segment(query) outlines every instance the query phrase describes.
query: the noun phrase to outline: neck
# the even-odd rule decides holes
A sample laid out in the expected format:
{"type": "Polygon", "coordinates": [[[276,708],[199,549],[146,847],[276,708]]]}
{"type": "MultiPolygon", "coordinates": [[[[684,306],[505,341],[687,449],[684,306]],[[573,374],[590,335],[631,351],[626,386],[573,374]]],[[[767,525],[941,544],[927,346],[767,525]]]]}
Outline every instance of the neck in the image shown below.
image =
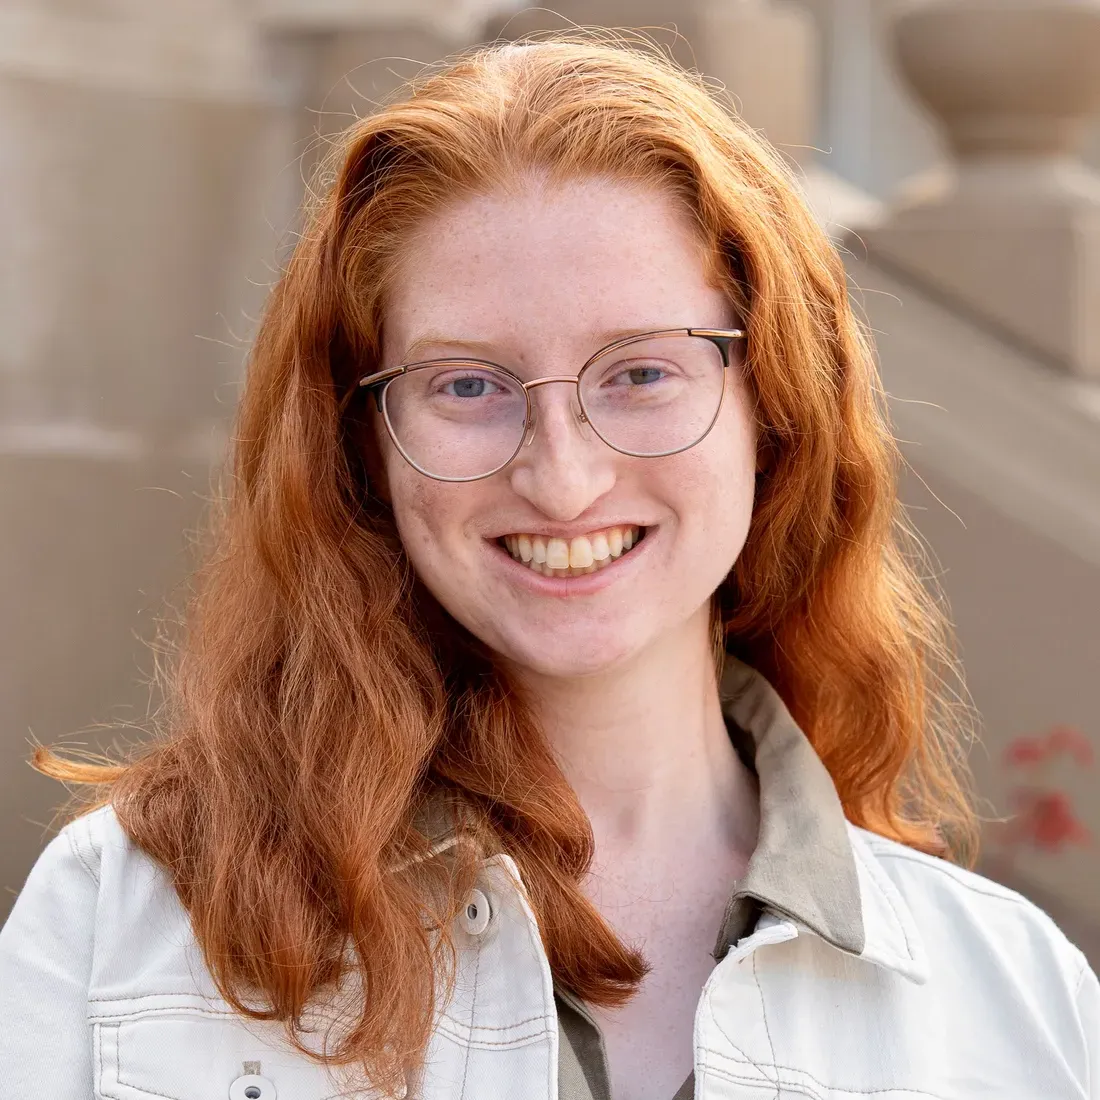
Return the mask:
{"type": "Polygon", "coordinates": [[[708,609],[704,607],[678,630],[660,638],[625,665],[580,679],[562,679],[521,672],[519,676],[565,775],[591,820],[598,851],[645,850],[679,840],[696,845],[704,837],[721,846],[751,853],[756,841],[759,810],[754,777],[741,761],[730,740],[722,713],[710,638],[708,609]]]}

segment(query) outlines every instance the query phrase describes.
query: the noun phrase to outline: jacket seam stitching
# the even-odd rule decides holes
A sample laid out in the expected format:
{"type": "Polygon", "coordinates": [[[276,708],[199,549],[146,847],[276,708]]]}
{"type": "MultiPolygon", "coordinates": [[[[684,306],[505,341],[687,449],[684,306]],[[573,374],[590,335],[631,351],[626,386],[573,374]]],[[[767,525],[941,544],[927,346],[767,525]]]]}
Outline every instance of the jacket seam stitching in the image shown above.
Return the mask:
{"type": "MultiPolygon", "coordinates": [[[[526,913],[521,914],[529,946],[536,957],[544,953],[541,937],[538,932],[537,921],[528,917],[526,913]]],[[[509,881],[508,886],[514,889],[518,887],[520,897],[528,904],[526,887],[513,860],[512,864],[515,869],[514,876],[505,863],[498,863],[509,881]]],[[[551,973],[551,991],[549,1001],[543,999],[543,1006],[551,1009],[541,1017],[546,1023],[548,1028],[557,1026],[558,1014],[553,999],[553,977],[551,973]]]]}
{"type": "Polygon", "coordinates": [[[512,1039],[497,1040],[469,1038],[444,1029],[444,1033],[450,1038],[463,1044],[466,1049],[470,1050],[474,1049],[505,1048],[516,1049],[531,1045],[537,1041],[546,1038],[550,1033],[550,1027],[546,1026],[538,1031],[512,1039]]]}
{"type": "Polygon", "coordinates": [[[885,849],[878,853],[879,859],[893,859],[916,864],[933,870],[974,894],[1005,902],[1020,907],[1029,908],[1033,905],[1024,898],[1006,890],[1005,892],[984,889],[980,886],[967,882],[950,867],[942,867],[934,863],[927,863],[922,859],[885,849]]]}
{"type": "MultiPolygon", "coordinates": [[[[183,989],[167,989],[159,993],[140,993],[135,997],[89,997],[88,1001],[97,1001],[102,1004],[109,1004],[119,1001],[144,1001],[154,997],[179,997],[196,998],[202,995],[192,990],[188,992],[183,989]]],[[[224,1014],[228,1014],[234,1011],[230,1008],[212,1010],[224,1014]]],[[[176,1008],[176,1005],[168,1004],[164,1008],[176,1008]]],[[[154,1009],[145,1011],[157,1011],[154,1009]]]]}
{"type": "MultiPolygon", "coordinates": [[[[773,1039],[770,1030],[763,991],[757,968],[757,956],[755,952],[752,958],[752,970],[761,1006],[762,1019],[764,1024],[765,1032],[768,1041],[771,1060],[774,1067],[776,1060],[776,1053],[773,1039]]],[[[776,1100],[780,1100],[781,1095],[778,1068],[775,1074],[774,1084],[776,1091],[776,1100]]]]}
{"type": "Polygon", "coordinates": [[[97,1081],[92,1084],[102,1089],[105,1087],[103,1068],[102,1035],[102,1027],[93,1027],[93,1047],[96,1061],[97,1081]]]}
{"type": "MultiPolygon", "coordinates": [[[[752,1083],[759,1085],[762,1081],[779,1089],[779,1066],[775,1063],[774,1048],[772,1052],[772,1064],[769,1068],[775,1071],[772,1075],[766,1068],[749,1055],[748,1051],[737,1044],[713,1011],[713,1005],[710,1000],[712,993],[708,997],[708,1007],[716,1030],[748,1066],[755,1070],[759,1077],[754,1079],[752,1083]]],[[[722,1053],[704,1044],[702,1049],[707,1052],[722,1053]]],[[[759,990],[759,982],[757,978],[757,985],[759,990]]]]}
{"type": "Polygon", "coordinates": [[[525,1024],[531,1024],[540,1019],[543,1023],[550,1019],[546,1012],[539,1016],[530,1016],[525,1020],[518,1020],[513,1024],[471,1024],[470,1029],[471,1035],[475,1032],[492,1031],[510,1031],[525,1024]]]}
{"type": "MultiPolygon", "coordinates": [[[[759,1079],[748,1074],[734,1072],[719,1066],[712,1065],[705,1068],[699,1082],[701,1086],[705,1086],[707,1077],[714,1077],[739,1084],[758,1086],[760,1083],[759,1079]]],[[[798,1091],[812,1100],[824,1100],[824,1094],[816,1087],[806,1088],[798,1085],[798,1091]]],[[[782,1087],[792,1087],[793,1081],[781,1081],[778,1071],[773,1082],[771,1078],[766,1079],[768,1084],[773,1084],[777,1087],[777,1095],[782,1095],[778,1090],[782,1087]]],[[[811,1077],[810,1080],[814,1086],[822,1084],[811,1077]]],[[[774,1066],[777,1071],[786,1067],[774,1066]]],[[[759,1068],[755,1063],[751,1063],[755,1068],[759,1068]]]]}
{"type": "Polygon", "coordinates": [[[1075,1001],[1079,1001],[1085,982],[1086,977],[1090,970],[1088,959],[1084,957],[1082,952],[1080,972],[1077,978],[1074,989],[1074,995],[1075,1001]]]}
{"type": "MultiPolygon", "coordinates": [[[[198,1015],[212,1019],[238,1019],[246,1022],[249,1018],[231,1008],[203,1008],[191,1005],[167,1004],[111,1013],[107,1016],[92,1018],[98,1021],[105,1021],[158,1016],[176,1013],[188,1015],[198,1015]]],[[[508,1025],[487,1025],[463,1024],[448,1013],[443,1016],[460,1027],[469,1031],[472,1039],[480,1032],[491,1032],[510,1031],[535,1022],[547,1023],[550,1018],[547,1014],[532,1016],[508,1025]]],[[[108,1004],[118,1002],[119,998],[93,997],[87,998],[90,1003],[108,1004]]],[[[194,997],[193,993],[169,991],[150,996],[179,996],[194,997]]]]}
{"type": "Polygon", "coordinates": [[[877,880],[876,875],[883,873],[881,868],[876,867],[868,861],[865,855],[853,845],[853,851],[858,853],[858,857],[863,860],[868,869],[872,881],[889,907],[904,940],[909,959],[915,962],[916,958],[904,921],[894,901],[887,890],[877,880]]]}
{"type": "Polygon", "coordinates": [[[546,1044],[547,1050],[547,1068],[546,1072],[547,1092],[547,1100],[554,1100],[554,1093],[560,1090],[560,1081],[556,1081],[556,1088],[551,1088],[551,1083],[556,1080],[558,1067],[557,1063],[560,1057],[560,1030],[555,1019],[553,1023],[547,1020],[546,1036],[551,1040],[546,1044]],[[555,1037],[559,1045],[557,1053],[555,1049],[555,1037]]]}
{"type": "Polygon", "coordinates": [[[90,1017],[92,1023],[116,1023],[124,1021],[138,1021],[144,1019],[155,1019],[173,1015],[196,1016],[207,1019],[221,1021],[238,1019],[242,1020],[247,1019],[236,1012],[207,1012],[197,1009],[175,1008],[166,1008],[161,1010],[138,1010],[127,1012],[111,1013],[107,1015],[90,1017]]]}
{"type": "MultiPolygon", "coordinates": [[[[125,1002],[135,1000],[141,1000],[156,997],[185,997],[192,998],[200,996],[193,991],[171,990],[165,990],[161,992],[141,994],[135,997],[99,997],[91,996],[87,1000],[102,1003],[125,1002]]],[[[220,1014],[234,1014],[232,1008],[213,1009],[220,1014]]],[[[182,1007],[183,1006],[169,1006],[165,1008],[182,1007]]],[[[156,1011],[156,1008],[145,1011],[156,1011]]]]}
{"type": "Polygon", "coordinates": [[[77,843],[75,837],[75,830],[69,830],[67,833],[68,842],[71,850],[81,865],[88,874],[98,889],[100,883],[99,878],[88,862],[84,854],[77,843]]]}
{"type": "MultiPolygon", "coordinates": [[[[773,1068],[779,1071],[785,1071],[802,1076],[827,1093],[832,1090],[863,1096],[887,1095],[893,1093],[907,1093],[929,1098],[929,1100],[942,1100],[941,1094],[928,1092],[919,1088],[902,1085],[871,1089],[865,1089],[844,1085],[828,1085],[805,1069],[795,1066],[783,1065],[773,1061],[773,1068]]],[[[734,1078],[739,1077],[744,1080],[749,1080],[745,1076],[736,1074],[719,1066],[709,1065],[705,1071],[734,1078]]],[[[760,1069],[759,1065],[750,1059],[749,1063],[756,1069],[760,1069]]],[[[718,1053],[711,1048],[704,1048],[709,1052],[718,1053]]],[[[776,1082],[768,1082],[782,1084],[776,1076],[776,1082]]],[[[739,1053],[744,1054],[740,1049],[735,1047],[739,1053]]],[[[759,1083],[755,1078],[752,1083],[759,1083]]]]}
{"type": "MultiPolygon", "coordinates": [[[[482,950],[482,943],[480,937],[476,940],[476,950],[470,1013],[469,1027],[471,1039],[473,1038],[474,1021],[477,1009],[478,983],[482,950]]],[[[465,1100],[467,1083],[472,1050],[472,1046],[467,1044],[464,1058],[462,1082],[459,1095],[459,1100],[465,1100]]]]}

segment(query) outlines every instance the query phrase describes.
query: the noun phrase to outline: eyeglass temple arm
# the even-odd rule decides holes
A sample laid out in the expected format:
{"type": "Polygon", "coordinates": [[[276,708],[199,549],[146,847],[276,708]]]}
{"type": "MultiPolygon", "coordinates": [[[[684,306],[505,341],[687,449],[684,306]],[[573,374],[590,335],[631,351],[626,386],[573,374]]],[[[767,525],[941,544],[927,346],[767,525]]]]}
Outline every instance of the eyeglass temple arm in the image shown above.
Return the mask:
{"type": "Polygon", "coordinates": [[[382,393],[381,384],[399,376],[407,371],[407,366],[397,366],[367,376],[359,380],[344,399],[345,405],[360,388],[372,389],[377,409],[381,414],[382,408],[382,393]]]}
{"type": "Polygon", "coordinates": [[[747,334],[743,329],[722,330],[714,329],[687,329],[689,335],[701,337],[711,340],[719,349],[722,355],[724,365],[728,368],[730,361],[730,348],[734,341],[745,338],[747,334]]]}

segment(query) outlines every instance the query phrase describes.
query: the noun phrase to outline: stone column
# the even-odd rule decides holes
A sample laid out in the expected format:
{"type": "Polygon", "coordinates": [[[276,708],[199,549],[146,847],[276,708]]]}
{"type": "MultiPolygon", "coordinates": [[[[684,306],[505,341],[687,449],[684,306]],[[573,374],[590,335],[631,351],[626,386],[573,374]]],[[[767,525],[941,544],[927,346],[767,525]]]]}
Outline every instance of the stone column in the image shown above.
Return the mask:
{"type": "Polygon", "coordinates": [[[231,342],[242,326],[236,310],[252,304],[233,281],[246,275],[237,261],[252,245],[263,197],[254,174],[268,114],[250,40],[237,25],[209,21],[200,28],[133,20],[114,10],[97,19],[19,8],[0,11],[0,232],[6,252],[0,298],[0,451],[127,453],[194,448],[196,425],[222,418],[220,387],[238,372],[225,364],[233,353],[213,341],[231,342]]]}
{"type": "Polygon", "coordinates": [[[253,0],[250,13],[259,31],[282,108],[292,123],[295,136],[290,154],[296,168],[284,193],[288,214],[296,210],[328,139],[399,92],[402,85],[426,66],[475,41],[493,0],[377,0],[371,4],[356,0],[253,0]]]}
{"type": "Polygon", "coordinates": [[[899,203],[886,223],[864,236],[872,257],[920,281],[957,306],[1057,367],[1085,376],[1100,377],[1100,179],[1078,156],[1090,120],[1100,107],[1100,0],[905,0],[894,19],[893,34],[897,62],[917,97],[939,119],[955,159],[950,173],[899,203]]]}
{"type": "Polygon", "coordinates": [[[733,97],[741,114],[803,171],[816,160],[813,148],[819,110],[819,70],[820,54],[817,32],[812,16],[801,7],[790,3],[773,4],[768,0],[708,0],[700,5],[694,43],[698,66],[706,75],[721,80],[733,97]]]}
{"type": "Polygon", "coordinates": [[[32,5],[0,5],[0,333],[0,808],[0,921],[44,839],[43,827],[67,792],[26,767],[31,738],[97,748],[117,738],[115,732],[82,734],[93,722],[145,718],[157,617],[190,567],[187,532],[198,524],[234,406],[245,344],[271,269],[270,182],[278,177],[282,150],[272,149],[273,115],[250,30],[213,5],[151,5],[122,0],[83,4],[38,0],[32,5]]]}
{"type": "Polygon", "coordinates": [[[822,160],[836,172],[877,197],[891,194],[900,182],[942,160],[939,138],[931,121],[905,89],[885,43],[884,27],[893,16],[894,0],[800,0],[815,16],[821,37],[823,58],[822,109],[816,142],[824,152],[822,160]]]}

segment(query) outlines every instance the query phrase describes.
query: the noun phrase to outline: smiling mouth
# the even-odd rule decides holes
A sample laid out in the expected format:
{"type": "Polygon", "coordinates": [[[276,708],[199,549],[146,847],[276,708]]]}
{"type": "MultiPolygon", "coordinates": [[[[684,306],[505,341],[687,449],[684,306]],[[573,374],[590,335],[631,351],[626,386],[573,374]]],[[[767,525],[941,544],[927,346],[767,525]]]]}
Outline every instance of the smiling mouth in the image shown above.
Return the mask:
{"type": "Polygon", "coordinates": [[[645,527],[628,525],[608,528],[568,540],[521,533],[506,535],[496,541],[517,562],[544,576],[564,578],[581,576],[599,571],[630,552],[644,538],[647,531],[645,527]]]}

